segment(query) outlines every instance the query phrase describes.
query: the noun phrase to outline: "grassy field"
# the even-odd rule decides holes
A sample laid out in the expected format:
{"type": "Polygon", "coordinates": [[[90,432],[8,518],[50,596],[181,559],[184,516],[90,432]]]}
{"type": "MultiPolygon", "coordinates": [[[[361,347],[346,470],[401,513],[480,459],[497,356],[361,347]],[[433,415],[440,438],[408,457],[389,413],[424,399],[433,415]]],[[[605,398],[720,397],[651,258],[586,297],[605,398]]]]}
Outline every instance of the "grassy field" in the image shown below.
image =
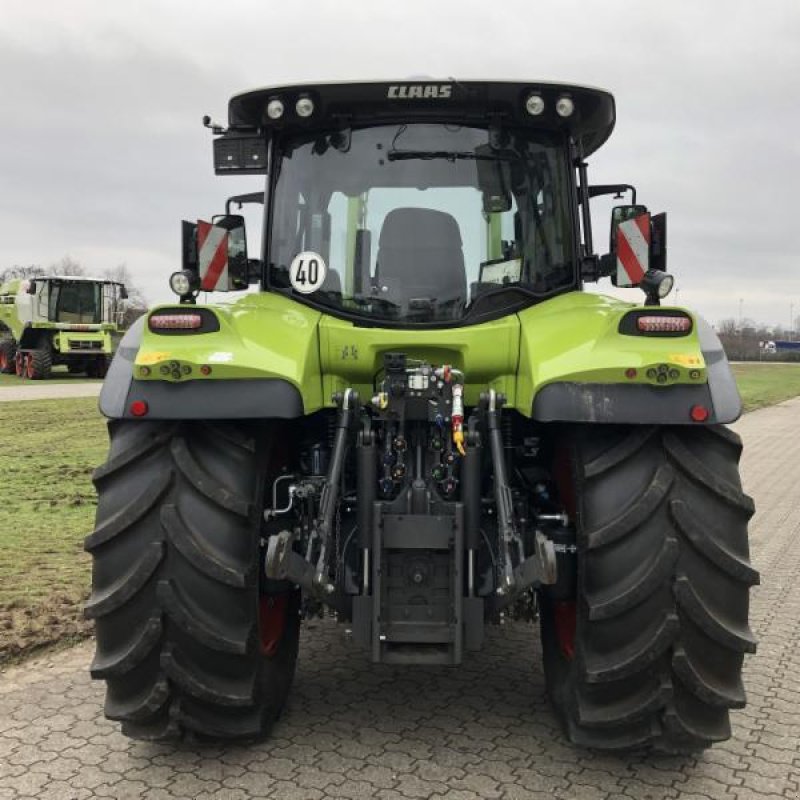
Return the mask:
{"type": "Polygon", "coordinates": [[[737,363],[732,366],[742,397],[745,411],[750,411],[763,406],[773,405],[788,398],[800,395],[800,364],[756,363],[737,363]]]}
{"type": "Polygon", "coordinates": [[[4,403],[0,407],[0,581],[0,663],[32,649],[69,637],[88,635],[89,627],[79,612],[89,584],[89,560],[82,550],[82,539],[92,528],[96,499],[91,479],[92,469],[104,460],[106,448],[105,424],[99,414],[95,398],[50,401],[4,403]]]}
{"type": "Polygon", "coordinates": [[[84,374],[73,375],[69,374],[66,366],[61,365],[53,368],[52,377],[44,381],[29,381],[25,379],[21,379],[15,375],[9,375],[0,373],[0,387],[7,386],[15,386],[31,384],[40,385],[48,383],[72,383],[97,382],[98,379],[89,379],[84,374]]]}
{"type": "MultiPolygon", "coordinates": [[[[81,605],[88,594],[90,563],[82,548],[83,537],[92,529],[96,498],[90,478],[93,468],[104,461],[107,441],[104,422],[97,411],[95,398],[5,403],[0,406],[0,565],[0,665],[36,648],[89,635],[91,628],[82,618],[81,605]]],[[[800,365],[733,365],[747,411],[800,394],[800,365]]]]}

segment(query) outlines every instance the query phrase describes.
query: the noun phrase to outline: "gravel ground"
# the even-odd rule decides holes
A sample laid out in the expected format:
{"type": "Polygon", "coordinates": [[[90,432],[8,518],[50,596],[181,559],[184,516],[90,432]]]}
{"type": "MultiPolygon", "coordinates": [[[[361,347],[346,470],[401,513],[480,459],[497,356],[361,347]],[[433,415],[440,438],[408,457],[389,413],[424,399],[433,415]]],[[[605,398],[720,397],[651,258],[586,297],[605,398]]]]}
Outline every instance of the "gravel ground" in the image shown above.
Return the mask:
{"type": "Polygon", "coordinates": [[[69,398],[92,397],[99,395],[102,385],[102,381],[92,382],[84,382],[72,384],[60,383],[49,384],[45,381],[33,383],[23,383],[18,386],[0,386],[0,402],[5,402],[26,400],[28,401],[69,398]]]}

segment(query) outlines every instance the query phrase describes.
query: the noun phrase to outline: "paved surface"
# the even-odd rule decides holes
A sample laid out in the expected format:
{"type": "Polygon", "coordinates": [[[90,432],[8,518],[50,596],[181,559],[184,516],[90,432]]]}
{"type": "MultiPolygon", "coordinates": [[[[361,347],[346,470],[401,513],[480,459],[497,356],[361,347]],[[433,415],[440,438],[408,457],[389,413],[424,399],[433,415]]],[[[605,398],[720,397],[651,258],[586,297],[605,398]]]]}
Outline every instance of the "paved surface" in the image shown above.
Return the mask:
{"type": "Polygon", "coordinates": [[[0,386],[0,402],[8,401],[57,399],[87,397],[94,397],[99,395],[102,385],[102,381],[92,382],[70,383],[49,383],[44,381],[33,383],[22,383],[18,386],[0,386]]]}
{"type": "Polygon", "coordinates": [[[797,503],[800,480],[800,403],[799,399],[749,415],[737,426],[746,439],[744,481],[760,508],[752,526],[754,561],[762,573],[762,585],[754,591],[752,625],[760,641],[759,653],[746,662],[749,707],[733,714],[735,737],[696,758],[613,757],[574,750],[565,743],[545,702],[537,632],[531,625],[515,624],[491,633],[492,645],[459,670],[375,667],[345,646],[342,631],[325,620],[303,634],[300,666],[289,708],[268,743],[222,749],[189,742],[171,747],[126,741],[101,715],[102,685],[90,682],[86,669],[93,649],[91,643],[0,675],[0,800],[32,797],[69,798],[93,797],[246,800],[250,798],[427,798],[465,800],[476,798],[614,800],[800,798],[800,510],[797,503]]]}

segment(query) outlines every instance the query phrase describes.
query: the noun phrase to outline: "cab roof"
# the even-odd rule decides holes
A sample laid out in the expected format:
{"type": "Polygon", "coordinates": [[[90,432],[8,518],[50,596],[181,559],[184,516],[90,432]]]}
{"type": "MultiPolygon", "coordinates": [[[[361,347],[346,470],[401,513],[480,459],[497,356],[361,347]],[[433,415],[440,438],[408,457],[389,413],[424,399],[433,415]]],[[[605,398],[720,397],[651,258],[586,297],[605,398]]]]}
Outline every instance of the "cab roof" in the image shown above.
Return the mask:
{"type": "Polygon", "coordinates": [[[382,124],[396,122],[457,121],[462,124],[502,123],[553,131],[567,131],[582,148],[583,155],[587,156],[599,148],[611,134],[615,123],[615,104],[613,96],[605,90],[576,85],[546,82],[460,81],[453,79],[437,80],[427,79],[395,81],[297,84],[263,88],[235,94],[229,102],[229,127],[230,131],[304,131],[346,125],[382,124]],[[535,116],[526,110],[526,102],[531,95],[538,95],[543,100],[543,110],[535,116]],[[561,97],[569,97],[575,108],[569,116],[559,116],[555,106],[561,97]],[[307,116],[298,115],[297,104],[300,99],[311,101],[313,111],[307,116]],[[284,110],[279,116],[268,115],[269,102],[279,100],[284,110]]]}

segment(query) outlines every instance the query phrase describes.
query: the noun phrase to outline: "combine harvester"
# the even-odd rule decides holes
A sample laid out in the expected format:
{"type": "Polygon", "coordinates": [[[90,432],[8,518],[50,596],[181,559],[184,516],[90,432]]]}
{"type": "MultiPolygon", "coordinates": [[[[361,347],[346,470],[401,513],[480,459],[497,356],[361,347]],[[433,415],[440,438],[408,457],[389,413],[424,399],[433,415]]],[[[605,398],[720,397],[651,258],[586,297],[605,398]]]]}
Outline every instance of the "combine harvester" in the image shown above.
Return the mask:
{"type": "Polygon", "coordinates": [[[101,279],[72,276],[49,276],[30,279],[14,279],[0,286],[0,338],[0,373],[15,373],[21,377],[37,380],[49,378],[53,366],[66,365],[70,373],[83,373],[92,378],[104,378],[114,350],[113,335],[121,333],[122,303],[127,297],[126,288],[120,283],[101,279]]]}
{"type": "MultiPolygon", "coordinates": [[[[739,480],[740,438],[723,426],[740,416],[741,400],[719,340],[709,325],[689,309],[660,305],[674,282],[666,269],[666,223],[636,202],[633,186],[589,184],[586,161],[609,137],[615,124],[615,99],[603,90],[548,83],[448,82],[281,85],[233,96],[226,127],[212,124],[216,173],[231,176],[266,175],[264,192],[230,198],[224,216],[184,226],[183,268],[169,279],[178,301],[154,308],[125,334],[100,395],[111,438],[108,462],[94,473],[99,499],[95,529],[85,542],[93,558],[93,586],[86,613],[96,620],[97,650],[90,672],[107,683],[105,711],[131,737],[163,740],[189,732],[226,739],[265,735],[286,701],[295,667],[301,614],[332,608],[374,663],[456,666],[484,645],[485,626],[510,618],[540,619],[546,688],[572,742],[597,749],[647,747],[660,751],[697,751],[730,737],[729,710],[746,704],[741,674],[744,655],[756,649],[748,624],[748,592],[759,576],[748,562],[747,523],[754,509],[739,480]],[[630,191],[633,203],[613,209],[608,254],[594,253],[589,198],[630,191]],[[243,216],[229,213],[232,202],[265,204],[260,257],[248,258],[243,216]],[[605,276],[643,291],[641,306],[581,290],[605,276]],[[199,292],[245,290],[254,282],[260,287],[227,304],[198,305],[199,292]]],[[[503,670],[513,684],[531,679],[526,660],[503,670]]]]}

